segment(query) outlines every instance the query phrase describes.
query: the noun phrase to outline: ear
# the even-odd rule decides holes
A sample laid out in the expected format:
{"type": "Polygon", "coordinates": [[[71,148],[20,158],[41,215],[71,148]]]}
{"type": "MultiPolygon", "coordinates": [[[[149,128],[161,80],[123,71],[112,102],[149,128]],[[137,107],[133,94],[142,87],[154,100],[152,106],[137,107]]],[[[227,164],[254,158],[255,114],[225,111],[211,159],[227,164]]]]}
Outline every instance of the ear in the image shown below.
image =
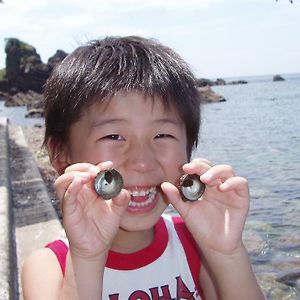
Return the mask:
{"type": "Polygon", "coordinates": [[[51,164],[58,173],[59,175],[63,174],[66,168],[71,164],[70,161],[68,153],[67,147],[61,144],[59,144],[55,143],[53,138],[51,137],[50,137],[47,143],[47,148],[51,164]]]}

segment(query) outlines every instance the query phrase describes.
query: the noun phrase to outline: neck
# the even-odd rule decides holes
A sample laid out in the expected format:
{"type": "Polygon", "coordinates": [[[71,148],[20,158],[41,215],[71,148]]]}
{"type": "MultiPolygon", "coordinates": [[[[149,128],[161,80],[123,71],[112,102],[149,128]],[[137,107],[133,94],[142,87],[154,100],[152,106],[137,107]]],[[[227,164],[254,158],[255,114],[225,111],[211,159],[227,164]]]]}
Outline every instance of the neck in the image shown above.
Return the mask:
{"type": "Polygon", "coordinates": [[[143,249],[148,246],[150,245],[153,240],[154,236],[154,228],[151,228],[151,229],[143,231],[130,232],[122,229],[120,229],[115,238],[112,245],[111,250],[116,252],[123,253],[133,253],[143,249]]]}

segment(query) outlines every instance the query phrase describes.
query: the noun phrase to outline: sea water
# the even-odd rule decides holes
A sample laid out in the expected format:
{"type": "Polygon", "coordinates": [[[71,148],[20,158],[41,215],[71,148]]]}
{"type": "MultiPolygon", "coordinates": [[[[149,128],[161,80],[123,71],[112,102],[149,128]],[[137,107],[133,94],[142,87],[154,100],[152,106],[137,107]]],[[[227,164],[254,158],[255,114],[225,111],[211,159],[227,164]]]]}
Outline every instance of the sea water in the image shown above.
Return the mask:
{"type": "Polygon", "coordinates": [[[230,85],[213,87],[214,90],[226,98],[226,102],[202,105],[202,122],[198,148],[193,153],[193,157],[204,157],[210,160],[215,164],[223,163],[233,165],[237,175],[246,177],[249,181],[251,200],[251,206],[244,233],[245,243],[250,253],[254,269],[268,299],[300,299],[300,75],[287,76],[285,81],[273,82],[271,77],[252,78],[247,85],[230,85]]]}
{"type": "Polygon", "coordinates": [[[25,116],[27,112],[27,110],[26,106],[6,107],[4,101],[0,101],[0,117],[6,117],[8,118],[10,123],[14,125],[24,126],[43,125],[44,123],[44,119],[39,117],[37,118],[25,118],[25,116]]]}

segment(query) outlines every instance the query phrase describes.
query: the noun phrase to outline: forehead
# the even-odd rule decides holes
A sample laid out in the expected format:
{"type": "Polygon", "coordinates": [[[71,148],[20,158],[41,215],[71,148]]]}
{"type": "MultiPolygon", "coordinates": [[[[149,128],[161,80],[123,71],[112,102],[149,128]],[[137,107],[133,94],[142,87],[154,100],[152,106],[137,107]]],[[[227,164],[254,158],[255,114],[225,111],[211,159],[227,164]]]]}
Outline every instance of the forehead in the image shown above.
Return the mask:
{"type": "Polygon", "coordinates": [[[82,116],[86,115],[91,118],[96,117],[115,115],[122,116],[124,117],[137,114],[141,117],[148,115],[159,118],[160,117],[166,116],[178,119],[180,119],[178,112],[174,104],[171,103],[171,101],[167,102],[158,96],[152,96],[146,95],[142,93],[136,92],[118,92],[113,96],[98,102],[96,98],[93,103],[83,112],[82,116]]]}

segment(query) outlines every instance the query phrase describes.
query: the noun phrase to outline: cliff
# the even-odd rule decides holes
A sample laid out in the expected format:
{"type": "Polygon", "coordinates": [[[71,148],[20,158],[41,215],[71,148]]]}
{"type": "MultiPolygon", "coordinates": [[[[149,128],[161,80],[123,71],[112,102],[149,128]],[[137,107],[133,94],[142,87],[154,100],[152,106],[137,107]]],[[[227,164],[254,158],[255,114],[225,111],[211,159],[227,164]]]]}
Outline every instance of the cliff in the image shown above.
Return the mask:
{"type": "Polygon", "coordinates": [[[45,83],[55,65],[64,59],[68,54],[61,50],[57,50],[55,54],[49,58],[47,63],[43,63],[40,56],[34,47],[16,38],[8,38],[5,42],[6,64],[6,68],[0,73],[2,74],[0,82],[0,97],[5,100],[7,106],[24,105],[34,102],[35,97],[37,102],[41,102],[41,94],[45,83]]]}

